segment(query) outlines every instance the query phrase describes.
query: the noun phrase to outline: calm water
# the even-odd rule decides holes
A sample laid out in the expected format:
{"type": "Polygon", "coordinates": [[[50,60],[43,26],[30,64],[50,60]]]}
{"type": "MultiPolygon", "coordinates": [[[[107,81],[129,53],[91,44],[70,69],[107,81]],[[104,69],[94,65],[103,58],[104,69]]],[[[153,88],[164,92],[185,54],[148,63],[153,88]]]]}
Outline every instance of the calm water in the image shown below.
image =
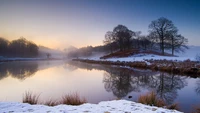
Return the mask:
{"type": "Polygon", "coordinates": [[[77,62],[49,61],[38,61],[36,62],[19,62],[1,63],[0,66],[0,101],[12,101],[21,102],[23,94],[27,91],[32,91],[32,92],[40,94],[40,100],[43,101],[51,99],[59,99],[65,94],[72,92],[78,92],[82,96],[86,98],[90,103],[97,103],[101,101],[113,100],[119,98],[130,100],[137,101],[139,95],[144,94],[151,91],[155,91],[159,97],[163,98],[168,104],[175,103],[179,103],[180,109],[185,112],[189,112],[196,106],[200,105],[200,78],[193,78],[182,76],[175,75],[171,75],[166,73],[153,72],[149,70],[145,70],[131,69],[113,66],[99,65],[90,64],[77,62]],[[134,98],[128,99],[128,96],[132,96],[134,98]]]}

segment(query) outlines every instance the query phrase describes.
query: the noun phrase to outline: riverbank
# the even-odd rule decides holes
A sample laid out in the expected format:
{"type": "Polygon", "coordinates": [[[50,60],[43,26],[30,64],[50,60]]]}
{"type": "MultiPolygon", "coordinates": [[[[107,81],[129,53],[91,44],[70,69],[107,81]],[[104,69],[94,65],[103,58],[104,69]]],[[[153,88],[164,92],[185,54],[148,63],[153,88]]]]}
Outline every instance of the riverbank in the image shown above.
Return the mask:
{"type": "Polygon", "coordinates": [[[88,103],[81,105],[77,106],[65,105],[60,105],[52,107],[43,105],[31,105],[26,103],[8,102],[0,102],[0,113],[4,113],[21,112],[43,113],[85,113],[164,113],[162,112],[169,113],[183,113],[176,110],[170,110],[163,108],[156,107],[154,106],[150,106],[134,102],[125,100],[115,100],[111,101],[104,101],[97,104],[92,104],[88,103]]]}
{"type": "Polygon", "coordinates": [[[148,60],[148,59],[141,61],[118,61],[100,60],[82,59],[73,59],[73,61],[78,61],[88,63],[98,64],[113,65],[124,66],[132,68],[149,69],[153,70],[154,71],[159,71],[171,73],[176,74],[188,75],[194,77],[200,77],[200,64],[198,62],[189,60],[180,61],[176,60],[156,60],[152,59],[148,60]]]}

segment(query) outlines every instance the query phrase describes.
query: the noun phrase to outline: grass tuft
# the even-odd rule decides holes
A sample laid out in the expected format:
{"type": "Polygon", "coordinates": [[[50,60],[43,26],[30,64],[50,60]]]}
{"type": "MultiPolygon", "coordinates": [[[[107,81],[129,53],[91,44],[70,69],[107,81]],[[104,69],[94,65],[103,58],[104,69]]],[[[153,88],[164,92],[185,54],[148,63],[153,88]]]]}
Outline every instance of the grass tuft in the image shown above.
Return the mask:
{"type": "Polygon", "coordinates": [[[27,90],[23,96],[23,103],[28,103],[32,105],[40,103],[39,102],[39,96],[41,95],[35,94],[31,93],[33,92],[28,91],[27,90]]]}
{"type": "Polygon", "coordinates": [[[155,93],[152,91],[152,92],[145,94],[147,95],[142,95],[139,97],[138,102],[144,104],[154,106],[161,107],[165,106],[165,102],[161,99],[157,98],[155,93]]]}
{"type": "Polygon", "coordinates": [[[173,103],[175,104],[169,105],[168,104],[167,109],[175,110],[179,110],[179,105],[177,103],[173,103]]]}
{"type": "Polygon", "coordinates": [[[79,95],[76,93],[70,93],[72,94],[68,94],[62,97],[61,103],[63,104],[72,105],[79,105],[83,104],[87,102],[85,98],[83,98],[81,99],[79,95]]]}
{"type": "Polygon", "coordinates": [[[60,103],[51,99],[42,104],[49,106],[56,106],[60,104],[60,103]]]}

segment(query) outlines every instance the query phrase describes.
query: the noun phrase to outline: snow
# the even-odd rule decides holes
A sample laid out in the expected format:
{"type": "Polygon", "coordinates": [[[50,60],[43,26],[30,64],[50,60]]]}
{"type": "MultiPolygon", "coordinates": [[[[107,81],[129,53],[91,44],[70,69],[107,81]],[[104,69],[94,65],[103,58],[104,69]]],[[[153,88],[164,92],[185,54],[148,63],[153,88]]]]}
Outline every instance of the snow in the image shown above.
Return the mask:
{"type": "Polygon", "coordinates": [[[200,51],[200,46],[189,46],[189,49],[187,50],[183,53],[175,53],[176,56],[163,56],[151,54],[141,54],[133,55],[128,57],[120,58],[112,58],[104,59],[100,59],[101,56],[96,56],[87,58],[87,59],[96,60],[100,60],[115,61],[143,61],[152,59],[155,60],[172,60],[183,61],[189,59],[193,61],[196,60],[195,58],[197,54],[200,54],[199,49],[200,51]]]}
{"type": "Polygon", "coordinates": [[[174,110],[170,110],[153,106],[144,105],[139,103],[131,102],[133,101],[121,100],[115,100],[111,101],[105,101],[101,102],[98,104],[91,104],[87,103],[82,105],[77,106],[65,105],[60,105],[52,107],[43,105],[31,105],[26,103],[22,103],[0,102],[0,113],[13,113],[11,112],[18,113],[24,112],[41,113],[181,113],[181,112],[174,110]]]}
{"type": "Polygon", "coordinates": [[[193,60],[195,60],[195,58],[191,57],[178,57],[166,56],[162,56],[150,54],[147,54],[139,56],[141,54],[137,55],[134,55],[129,57],[121,58],[110,58],[106,60],[113,61],[143,61],[152,59],[155,60],[165,60],[163,59],[168,60],[174,60],[183,61],[188,59],[193,60]]]}

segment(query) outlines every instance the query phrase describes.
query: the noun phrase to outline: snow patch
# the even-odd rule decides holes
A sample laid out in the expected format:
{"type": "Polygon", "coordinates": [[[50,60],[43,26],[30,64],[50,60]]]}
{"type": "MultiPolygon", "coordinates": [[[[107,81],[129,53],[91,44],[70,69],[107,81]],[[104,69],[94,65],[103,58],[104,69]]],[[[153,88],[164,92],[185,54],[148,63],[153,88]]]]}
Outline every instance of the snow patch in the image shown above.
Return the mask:
{"type": "Polygon", "coordinates": [[[170,110],[153,106],[144,105],[139,103],[131,102],[133,101],[121,100],[115,100],[111,101],[107,101],[101,102],[98,104],[91,104],[87,103],[79,106],[63,105],[59,105],[54,107],[51,107],[43,105],[32,105],[25,103],[14,103],[4,102],[0,102],[0,113],[10,113],[14,112],[16,113],[23,112],[42,113],[164,113],[181,113],[181,112],[174,110],[170,110]]]}

